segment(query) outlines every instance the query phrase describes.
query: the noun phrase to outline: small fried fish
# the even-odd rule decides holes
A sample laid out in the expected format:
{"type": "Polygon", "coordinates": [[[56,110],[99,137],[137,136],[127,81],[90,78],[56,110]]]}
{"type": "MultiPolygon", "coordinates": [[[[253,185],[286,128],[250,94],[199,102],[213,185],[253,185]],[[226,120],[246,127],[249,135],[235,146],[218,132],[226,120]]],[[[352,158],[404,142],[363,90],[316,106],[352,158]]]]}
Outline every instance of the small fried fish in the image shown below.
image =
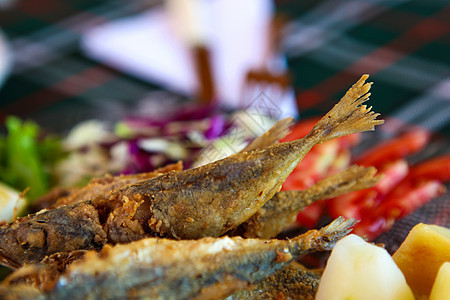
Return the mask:
{"type": "Polygon", "coordinates": [[[89,250],[83,258],[71,264],[63,274],[54,282],[54,286],[42,294],[51,299],[127,299],[131,298],[170,299],[204,298],[213,295],[217,298],[226,297],[242,289],[248,288],[253,284],[264,280],[299,256],[316,251],[331,250],[336,242],[350,232],[356,221],[339,218],[320,230],[312,230],[290,240],[276,240],[244,239],[239,237],[205,238],[197,240],[172,240],[160,238],[149,238],[127,244],[106,247],[99,253],[89,250]]]}
{"type": "Polygon", "coordinates": [[[251,238],[273,238],[282,232],[286,227],[294,222],[298,213],[314,202],[320,200],[332,198],[346,193],[371,187],[379,181],[380,176],[375,176],[376,170],[373,166],[366,168],[354,165],[338,173],[323,179],[306,190],[298,191],[283,191],[276,193],[274,197],[265,204],[261,209],[245,222],[238,227],[235,232],[241,236],[251,238]]]}
{"type": "Polygon", "coordinates": [[[159,236],[173,237],[179,239],[192,239],[210,236],[219,236],[237,227],[253,215],[280,190],[282,183],[311,148],[315,145],[337,137],[363,131],[373,130],[375,125],[382,124],[383,120],[376,120],[377,114],[371,111],[371,108],[361,104],[368,100],[371,83],[364,83],[368,76],[363,76],[329,112],[316,124],[308,135],[301,139],[290,142],[277,144],[260,150],[239,153],[218,161],[193,169],[167,173],[155,178],[137,183],[116,191],[108,200],[111,212],[106,223],[109,241],[124,243],[144,232],[152,232],[159,236]],[[129,230],[123,235],[124,224],[129,230]],[[119,217],[129,212],[124,219],[119,217]]]}
{"type": "Polygon", "coordinates": [[[39,261],[46,256],[59,252],[99,248],[106,243],[125,243],[151,236],[167,237],[178,239],[194,239],[211,236],[219,236],[230,230],[234,229],[255,214],[260,208],[280,190],[281,185],[300,161],[315,144],[324,142],[330,139],[357,132],[373,130],[376,125],[383,123],[371,109],[361,104],[368,100],[371,83],[364,83],[368,76],[364,75],[344,96],[313,128],[309,134],[303,138],[292,142],[278,144],[259,150],[239,153],[218,161],[193,169],[170,172],[116,189],[109,194],[105,199],[101,197],[69,206],[64,206],[25,217],[0,227],[0,263],[15,268],[25,263],[39,261]],[[80,224],[89,224],[92,228],[82,226],[83,232],[77,230],[80,224]],[[53,215],[58,216],[58,221],[51,221],[53,215]],[[84,213],[74,213],[72,209],[78,209],[84,213]]]}
{"type": "Polygon", "coordinates": [[[105,176],[92,179],[86,186],[79,188],[55,188],[52,191],[33,202],[33,208],[36,212],[42,209],[51,209],[67,205],[71,205],[89,200],[93,200],[104,199],[113,191],[129,184],[135,183],[141,180],[152,178],[171,171],[179,171],[183,169],[183,165],[181,161],[180,162],[168,165],[150,172],[135,174],[120,175],[116,176],[106,175],[105,176]]]}
{"type": "Polygon", "coordinates": [[[318,289],[321,275],[320,271],[306,269],[305,267],[295,261],[291,263],[266,279],[259,282],[250,289],[244,289],[236,293],[225,299],[226,300],[266,299],[283,299],[310,300],[314,300],[318,289]]]}

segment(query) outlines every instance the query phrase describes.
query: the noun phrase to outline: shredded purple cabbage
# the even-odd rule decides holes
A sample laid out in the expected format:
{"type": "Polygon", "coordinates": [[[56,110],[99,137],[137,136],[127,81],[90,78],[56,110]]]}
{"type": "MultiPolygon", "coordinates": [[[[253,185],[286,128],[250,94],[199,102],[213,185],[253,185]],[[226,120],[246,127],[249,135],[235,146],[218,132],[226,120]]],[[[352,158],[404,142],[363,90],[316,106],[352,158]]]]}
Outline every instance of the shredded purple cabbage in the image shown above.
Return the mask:
{"type": "Polygon", "coordinates": [[[183,161],[185,167],[189,167],[198,152],[202,149],[202,145],[197,145],[188,137],[194,131],[201,134],[205,140],[210,141],[224,135],[229,123],[227,116],[223,113],[219,112],[215,104],[202,106],[189,106],[183,107],[171,114],[159,119],[139,116],[128,116],[122,122],[136,135],[127,140],[129,156],[129,161],[127,165],[120,173],[125,174],[131,174],[152,171],[157,168],[167,164],[176,162],[171,159],[162,153],[149,152],[139,147],[139,140],[149,138],[165,138],[171,141],[186,145],[190,155],[183,161]]]}

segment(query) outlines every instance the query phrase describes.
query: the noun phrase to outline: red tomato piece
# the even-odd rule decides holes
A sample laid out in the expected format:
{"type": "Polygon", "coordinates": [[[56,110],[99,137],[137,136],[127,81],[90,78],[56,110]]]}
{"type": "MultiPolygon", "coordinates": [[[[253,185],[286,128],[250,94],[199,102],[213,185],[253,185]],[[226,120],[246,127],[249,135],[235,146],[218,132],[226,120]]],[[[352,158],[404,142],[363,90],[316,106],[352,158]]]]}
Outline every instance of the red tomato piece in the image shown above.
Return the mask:
{"type": "Polygon", "coordinates": [[[382,203],[369,213],[365,215],[361,222],[356,224],[353,231],[356,234],[367,237],[370,240],[372,240],[382,233],[390,229],[395,221],[411,213],[417,209],[443,193],[445,189],[441,182],[434,180],[430,180],[422,183],[420,186],[417,186],[401,196],[389,194],[382,203]]]}
{"type": "Polygon", "coordinates": [[[442,155],[428,160],[419,164],[415,165],[411,170],[408,178],[417,182],[424,179],[433,179],[438,180],[442,182],[446,182],[450,181],[450,154],[445,154],[447,155],[442,155]]]}
{"type": "Polygon", "coordinates": [[[397,137],[381,143],[362,154],[354,162],[354,163],[365,166],[372,166],[379,167],[387,162],[399,159],[420,151],[425,147],[430,138],[430,134],[427,130],[421,129],[412,130],[397,137]]]}
{"type": "Polygon", "coordinates": [[[404,160],[399,160],[394,162],[387,164],[380,169],[379,173],[383,174],[383,176],[377,184],[371,188],[350,193],[331,199],[327,203],[328,213],[334,218],[341,216],[354,218],[359,220],[363,219],[366,211],[370,210],[380,203],[389,191],[390,191],[401,181],[408,175],[408,163],[404,160]]]}
{"type": "Polygon", "coordinates": [[[325,205],[321,200],[320,202],[316,202],[310,205],[297,215],[297,223],[304,227],[312,229],[313,228],[318,224],[318,222],[323,214],[324,210],[324,205],[325,205]]]}

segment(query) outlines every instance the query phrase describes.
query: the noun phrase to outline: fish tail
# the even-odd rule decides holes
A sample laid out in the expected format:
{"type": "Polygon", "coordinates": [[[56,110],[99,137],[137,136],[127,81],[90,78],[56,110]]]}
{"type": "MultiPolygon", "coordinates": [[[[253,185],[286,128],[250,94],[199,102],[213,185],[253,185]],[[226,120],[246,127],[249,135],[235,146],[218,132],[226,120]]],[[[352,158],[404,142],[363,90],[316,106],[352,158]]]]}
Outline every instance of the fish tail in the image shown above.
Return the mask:
{"type": "Polygon", "coordinates": [[[365,74],[350,88],[342,98],[325,116],[321,118],[311,131],[309,135],[314,136],[321,142],[358,132],[372,131],[376,125],[384,124],[384,120],[379,120],[375,119],[381,114],[371,111],[372,107],[368,107],[361,104],[368,100],[370,95],[369,91],[372,84],[371,82],[367,83],[365,82],[369,76],[365,74]]]}
{"type": "Polygon", "coordinates": [[[326,226],[318,230],[311,230],[300,236],[292,240],[291,249],[292,252],[301,251],[306,248],[307,248],[309,252],[314,251],[325,251],[332,250],[336,242],[347,235],[352,231],[352,227],[356,224],[355,218],[345,219],[344,217],[339,217],[326,226]]]}
{"type": "Polygon", "coordinates": [[[316,201],[336,197],[341,195],[347,193],[372,187],[374,185],[378,182],[381,176],[375,176],[377,171],[375,167],[366,167],[355,165],[353,165],[335,174],[325,178],[308,188],[302,191],[285,191],[288,192],[293,192],[290,199],[295,199],[293,203],[290,203],[292,210],[299,212],[307,206],[316,201]]]}
{"type": "Polygon", "coordinates": [[[352,218],[346,219],[345,218],[341,216],[332,221],[330,224],[319,229],[320,234],[325,237],[331,242],[335,242],[341,238],[349,234],[352,230],[352,228],[357,222],[356,220],[352,218]]]}

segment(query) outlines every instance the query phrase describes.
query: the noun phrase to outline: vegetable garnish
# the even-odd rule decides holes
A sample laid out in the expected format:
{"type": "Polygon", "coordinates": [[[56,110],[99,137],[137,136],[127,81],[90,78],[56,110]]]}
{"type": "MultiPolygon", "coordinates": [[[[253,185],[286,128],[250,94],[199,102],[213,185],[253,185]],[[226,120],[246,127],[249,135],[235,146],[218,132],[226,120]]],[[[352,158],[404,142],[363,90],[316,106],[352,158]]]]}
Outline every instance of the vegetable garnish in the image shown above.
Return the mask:
{"type": "Polygon", "coordinates": [[[26,195],[30,202],[48,191],[51,186],[51,181],[50,170],[54,164],[63,154],[59,137],[52,136],[44,136],[42,131],[38,125],[31,121],[21,121],[18,117],[10,116],[6,120],[7,135],[0,137],[0,180],[13,187],[21,191],[30,188],[26,195]]]}

